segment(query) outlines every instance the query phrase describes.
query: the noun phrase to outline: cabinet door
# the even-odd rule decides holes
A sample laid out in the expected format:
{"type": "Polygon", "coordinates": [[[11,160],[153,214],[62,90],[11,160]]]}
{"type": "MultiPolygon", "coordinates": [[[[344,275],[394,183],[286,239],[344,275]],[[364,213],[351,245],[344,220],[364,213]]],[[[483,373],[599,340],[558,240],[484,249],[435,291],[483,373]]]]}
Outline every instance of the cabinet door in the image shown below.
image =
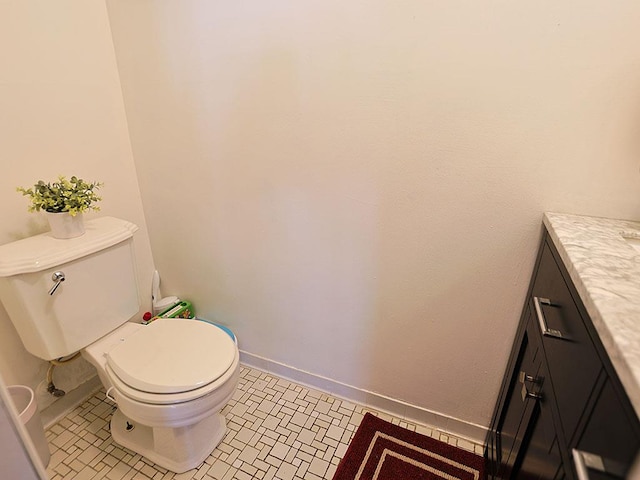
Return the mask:
{"type": "Polygon", "coordinates": [[[543,398],[536,402],[533,414],[529,422],[529,430],[527,434],[527,447],[524,452],[519,470],[512,478],[527,480],[559,480],[565,478],[565,472],[557,433],[553,421],[549,400],[545,401],[543,388],[542,392],[543,398]]]}
{"type": "Polygon", "coordinates": [[[536,318],[542,337],[542,344],[549,370],[550,378],[563,428],[567,442],[572,438],[581,415],[594,388],[602,365],[582,318],[549,246],[545,242],[537,275],[533,287],[533,297],[536,318]]]}
{"type": "MultiPolygon", "coordinates": [[[[523,432],[522,448],[511,477],[515,479],[536,480],[552,480],[565,478],[565,474],[557,430],[554,424],[552,411],[553,400],[548,381],[548,372],[540,352],[539,364],[535,374],[524,380],[522,391],[522,398],[532,406],[532,412],[528,419],[523,418],[522,428],[523,432]]],[[[533,315],[531,315],[527,330],[530,338],[538,340],[533,315]]]]}
{"type": "MultiPolygon", "coordinates": [[[[495,447],[497,454],[497,472],[495,478],[507,479],[513,478],[522,449],[527,426],[534,412],[535,402],[530,398],[522,398],[522,390],[523,384],[520,380],[521,372],[533,376],[537,375],[540,365],[541,354],[535,337],[531,338],[528,328],[522,338],[516,362],[512,371],[507,395],[501,415],[496,426],[495,447]]],[[[528,316],[532,316],[529,311],[528,316]]]]}
{"type": "Polygon", "coordinates": [[[498,426],[497,445],[499,464],[495,478],[508,479],[559,479],[564,478],[563,464],[551,411],[551,396],[545,392],[545,379],[547,375],[543,362],[544,357],[539,342],[539,337],[531,308],[527,306],[526,329],[523,336],[517,362],[511,376],[509,391],[498,426]]]}
{"type": "Polygon", "coordinates": [[[587,472],[589,480],[621,478],[625,478],[640,448],[640,429],[638,419],[627,399],[620,396],[614,388],[612,381],[608,378],[598,396],[594,407],[584,429],[574,445],[574,468],[581,469],[578,464],[582,463],[583,472],[587,472]]]}

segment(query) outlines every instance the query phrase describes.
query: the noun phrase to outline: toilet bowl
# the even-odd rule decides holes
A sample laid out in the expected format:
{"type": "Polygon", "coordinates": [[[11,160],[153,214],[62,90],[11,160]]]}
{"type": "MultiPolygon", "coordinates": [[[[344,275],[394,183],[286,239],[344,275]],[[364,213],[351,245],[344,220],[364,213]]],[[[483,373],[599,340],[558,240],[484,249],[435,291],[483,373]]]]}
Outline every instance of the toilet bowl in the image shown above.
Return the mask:
{"type": "Polygon", "coordinates": [[[239,353],[236,344],[225,331],[213,324],[190,319],[159,319],[147,325],[127,323],[85,348],[81,354],[95,366],[109,398],[116,402],[118,409],[111,419],[111,431],[115,442],[140,454],[169,470],[180,473],[198,466],[223,439],[226,429],[226,422],[220,411],[233,395],[239,380],[239,353]]]}

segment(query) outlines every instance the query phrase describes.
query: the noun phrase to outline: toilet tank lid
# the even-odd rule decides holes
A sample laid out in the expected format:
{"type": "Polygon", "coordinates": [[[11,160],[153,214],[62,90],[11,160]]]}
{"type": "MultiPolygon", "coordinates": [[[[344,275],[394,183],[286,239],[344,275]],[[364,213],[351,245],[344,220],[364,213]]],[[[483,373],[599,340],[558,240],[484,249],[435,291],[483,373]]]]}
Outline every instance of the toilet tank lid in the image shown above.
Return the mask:
{"type": "Polygon", "coordinates": [[[100,217],[85,222],[85,234],[76,238],[66,239],[56,239],[48,232],[0,246],[0,277],[7,277],[20,274],[40,271],[78,259],[117,244],[132,237],[138,228],[134,223],[112,217],[100,217]]]}

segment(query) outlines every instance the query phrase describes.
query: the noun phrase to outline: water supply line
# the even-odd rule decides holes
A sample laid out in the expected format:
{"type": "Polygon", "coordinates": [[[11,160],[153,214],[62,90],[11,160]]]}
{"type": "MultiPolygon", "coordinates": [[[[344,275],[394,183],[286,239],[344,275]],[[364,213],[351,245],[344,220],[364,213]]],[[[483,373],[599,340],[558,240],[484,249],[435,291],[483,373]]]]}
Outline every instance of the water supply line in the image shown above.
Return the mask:
{"type": "Polygon", "coordinates": [[[80,352],[77,352],[67,357],[61,357],[58,359],[49,361],[49,367],[47,373],[47,392],[55,397],[61,397],[67,393],[63,390],[56,388],[53,382],[53,371],[56,366],[63,365],[76,359],[80,356],[80,352]]]}

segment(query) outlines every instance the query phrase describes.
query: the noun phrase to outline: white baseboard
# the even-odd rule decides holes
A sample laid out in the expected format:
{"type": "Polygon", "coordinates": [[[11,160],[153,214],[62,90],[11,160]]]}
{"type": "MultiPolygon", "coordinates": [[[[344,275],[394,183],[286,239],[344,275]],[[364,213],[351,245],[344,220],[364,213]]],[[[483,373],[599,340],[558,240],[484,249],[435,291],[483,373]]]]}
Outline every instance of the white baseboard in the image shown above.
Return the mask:
{"type": "MultiPolygon", "coordinates": [[[[360,404],[412,422],[418,423],[455,436],[469,440],[477,444],[484,444],[487,432],[487,427],[455,418],[373,392],[356,387],[247,352],[241,351],[241,362],[246,365],[330,394],[354,403],[360,404]]],[[[99,377],[95,376],[48,407],[42,410],[41,415],[44,426],[48,428],[57,422],[102,387],[99,377]]]]}
{"type": "Polygon", "coordinates": [[[246,365],[333,395],[354,403],[360,404],[407,420],[434,428],[440,431],[484,445],[488,427],[468,422],[385,396],[381,394],[369,391],[309,372],[241,350],[241,362],[246,365]]]}

